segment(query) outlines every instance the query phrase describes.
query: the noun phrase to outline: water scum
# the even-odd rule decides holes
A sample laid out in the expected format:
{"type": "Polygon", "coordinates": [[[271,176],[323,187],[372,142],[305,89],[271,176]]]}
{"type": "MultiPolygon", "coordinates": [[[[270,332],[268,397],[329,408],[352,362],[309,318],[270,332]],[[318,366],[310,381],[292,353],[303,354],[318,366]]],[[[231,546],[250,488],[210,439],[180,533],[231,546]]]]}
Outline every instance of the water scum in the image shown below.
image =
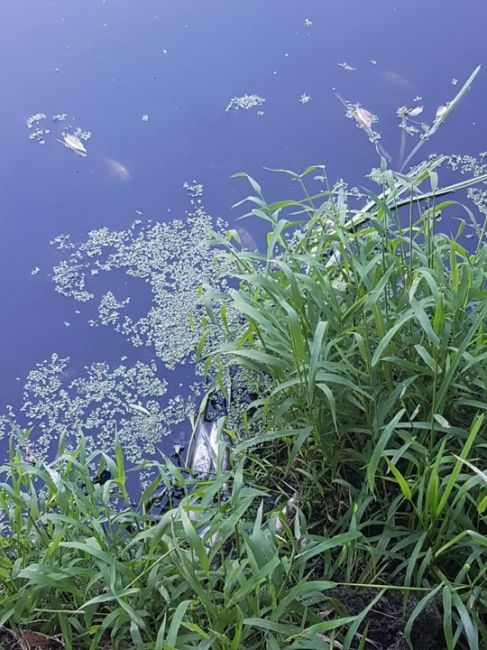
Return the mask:
{"type": "MultiPolygon", "coordinates": [[[[116,367],[100,361],[85,366],[83,373],[75,377],[70,367],[70,359],[54,353],[29,372],[23,389],[22,404],[18,414],[9,406],[6,414],[0,417],[0,437],[9,433],[12,421],[22,429],[34,427],[32,444],[35,454],[46,455],[62,433],[69,433],[72,444],[81,432],[87,436],[91,446],[109,451],[117,434],[130,462],[137,463],[155,454],[162,439],[188,418],[195,408],[193,393],[198,398],[198,381],[183,397],[178,395],[160,404],[167,391],[167,382],[162,376],[160,362],[169,370],[194,358],[194,352],[202,332],[199,318],[191,318],[203,310],[200,286],[206,284],[220,291],[225,289],[225,280],[216,281],[217,252],[208,239],[209,229],[225,234],[228,225],[222,220],[209,217],[202,205],[203,185],[194,182],[184,184],[192,205],[183,218],[164,222],[135,220],[127,230],[111,230],[105,227],[89,232],[86,241],[75,244],[67,234],[59,235],[50,243],[66,257],[53,268],[52,279],[57,292],[78,302],[96,302],[98,317],[88,322],[94,327],[107,326],[118,332],[134,347],[147,346],[160,361],[137,362],[132,366],[122,363],[116,367]],[[120,287],[97,295],[93,277],[99,274],[115,274],[114,286],[121,287],[120,272],[147,285],[152,293],[144,314],[138,317],[130,315],[131,298],[140,297],[140,286],[130,295],[119,295],[120,287]]],[[[209,345],[217,344],[216,332],[209,345]]]]}

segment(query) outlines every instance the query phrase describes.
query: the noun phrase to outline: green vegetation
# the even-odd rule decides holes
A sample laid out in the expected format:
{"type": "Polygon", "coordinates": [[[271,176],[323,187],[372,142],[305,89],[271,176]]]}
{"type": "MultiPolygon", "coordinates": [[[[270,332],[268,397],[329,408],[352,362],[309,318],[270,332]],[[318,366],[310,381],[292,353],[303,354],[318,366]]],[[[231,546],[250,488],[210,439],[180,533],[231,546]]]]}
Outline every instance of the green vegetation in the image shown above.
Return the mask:
{"type": "Polygon", "coordinates": [[[237,364],[254,398],[251,405],[233,404],[240,416],[221,423],[231,444],[231,469],[217,471],[211,480],[194,479],[168,460],[143,466],[155,477],[134,506],[129,498],[123,455],[118,445],[113,459],[103,452],[88,455],[82,444],[68,453],[62,441],[53,462],[28,462],[21,442],[12,437],[9,461],[0,468],[0,508],[4,531],[0,543],[0,623],[17,632],[32,628],[49,635],[61,634],[66,648],[211,649],[277,649],[454,648],[474,650],[487,646],[487,476],[484,470],[487,457],[487,282],[486,215],[463,204],[463,190],[487,179],[481,175],[442,187],[437,173],[446,158],[435,157],[402,175],[383,166],[372,175],[381,188],[360,211],[351,208],[345,188],[311,195],[305,185],[315,166],[300,174],[284,171],[305,198],[266,203],[258,182],[247,176],[252,188],[250,214],[269,223],[266,253],[245,251],[229,237],[217,241],[222,250],[222,272],[234,288],[225,293],[207,293],[207,322],[218,326],[226,343],[207,355],[221,385],[228,367],[237,364]],[[181,488],[184,497],[156,518],[147,505],[161,486],[181,488]],[[112,478],[102,485],[92,483],[92,467],[110,471],[112,478]],[[458,224],[454,233],[445,224],[458,224]]]}

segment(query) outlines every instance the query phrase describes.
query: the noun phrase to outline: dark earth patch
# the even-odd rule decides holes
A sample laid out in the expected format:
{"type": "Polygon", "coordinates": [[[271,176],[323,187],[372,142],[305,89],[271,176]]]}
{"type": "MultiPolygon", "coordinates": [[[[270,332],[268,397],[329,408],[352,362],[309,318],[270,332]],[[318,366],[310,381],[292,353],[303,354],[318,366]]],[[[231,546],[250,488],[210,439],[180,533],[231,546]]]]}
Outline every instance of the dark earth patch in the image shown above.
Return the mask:
{"type": "MultiPolygon", "coordinates": [[[[393,591],[385,594],[374,606],[364,620],[361,631],[368,625],[367,638],[376,650],[410,650],[404,636],[404,630],[416,603],[411,597],[405,608],[403,604],[403,595],[398,591],[393,591]]],[[[411,639],[414,650],[445,650],[441,619],[434,605],[430,605],[417,617],[412,628],[411,639]]],[[[329,593],[335,598],[341,602],[346,609],[349,615],[355,615],[364,610],[377,594],[376,590],[359,590],[346,587],[337,589],[329,593]]],[[[359,639],[351,647],[355,650],[359,647],[359,639]]]]}

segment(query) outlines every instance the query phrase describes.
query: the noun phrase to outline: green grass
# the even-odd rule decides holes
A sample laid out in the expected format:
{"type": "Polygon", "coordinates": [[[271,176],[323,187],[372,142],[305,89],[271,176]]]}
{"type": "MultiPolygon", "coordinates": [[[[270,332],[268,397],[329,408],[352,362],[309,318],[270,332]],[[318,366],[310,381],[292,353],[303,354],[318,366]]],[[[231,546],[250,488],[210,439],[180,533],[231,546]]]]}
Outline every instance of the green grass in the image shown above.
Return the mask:
{"type": "MultiPolygon", "coordinates": [[[[372,197],[367,210],[353,215],[344,195],[319,197],[267,205],[256,181],[248,179],[256,194],[248,199],[255,205],[249,214],[271,222],[266,254],[242,252],[230,242],[219,241],[228,248],[227,260],[240,284],[226,309],[240,314],[239,327],[227,334],[229,341],[221,352],[262,380],[261,395],[249,424],[255,435],[240,442],[240,450],[256,449],[268,466],[261,479],[272,473],[274,482],[289,483],[312,522],[312,533],[322,536],[358,532],[360,537],[342,549],[340,571],[348,582],[422,588],[429,590],[410,620],[434,597],[441,605],[445,647],[482,647],[487,641],[486,618],[486,475],[478,469],[486,463],[487,355],[487,250],[485,246],[485,214],[478,224],[471,210],[456,200],[457,185],[440,188],[434,160],[405,177],[383,169],[383,193],[372,197]],[[453,234],[440,229],[440,212],[459,222],[453,234]],[[474,235],[466,249],[461,240],[467,230],[474,235]],[[283,209],[294,210],[286,219],[283,209]]],[[[285,172],[298,183],[315,170],[311,167],[301,175],[285,172]]]]}
{"type": "MultiPolygon", "coordinates": [[[[486,178],[466,178],[442,187],[439,178],[443,157],[426,161],[404,175],[381,166],[379,189],[359,211],[350,206],[344,190],[327,190],[314,195],[306,187],[314,166],[299,174],[283,171],[304,196],[267,204],[260,185],[246,174],[252,189],[250,214],[269,224],[266,252],[244,252],[231,235],[220,240],[223,272],[234,289],[223,295],[207,294],[208,321],[220,327],[225,343],[206,357],[207,364],[223,371],[237,363],[257,397],[248,409],[236,401],[237,416],[224,423],[231,443],[231,468],[205,481],[190,478],[168,460],[146,466],[155,478],[135,505],[130,500],[122,450],[117,446],[113,458],[101,452],[88,455],[83,444],[68,453],[62,440],[54,461],[28,463],[19,436],[12,436],[9,459],[0,469],[0,624],[20,634],[21,628],[62,635],[67,648],[223,649],[374,648],[371,623],[385,603],[398,602],[408,647],[423,648],[420,630],[439,619],[440,647],[475,650],[487,646],[487,473],[487,282],[486,215],[465,204],[463,190],[486,178]],[[186,495],[157,518],[145,506],[159,488],[176,484],[186,495]],[[110,470],[112,479],[102,486],[92,484],[93,467],[110,470]],[[365,604],[353,612],[347,594],[358,594],[365,604]]],[[[204,354],[208,339],[204,337],[197,351],[204,354]]],[[[449,107],[462,96],[472,77],[449,107]]]]}

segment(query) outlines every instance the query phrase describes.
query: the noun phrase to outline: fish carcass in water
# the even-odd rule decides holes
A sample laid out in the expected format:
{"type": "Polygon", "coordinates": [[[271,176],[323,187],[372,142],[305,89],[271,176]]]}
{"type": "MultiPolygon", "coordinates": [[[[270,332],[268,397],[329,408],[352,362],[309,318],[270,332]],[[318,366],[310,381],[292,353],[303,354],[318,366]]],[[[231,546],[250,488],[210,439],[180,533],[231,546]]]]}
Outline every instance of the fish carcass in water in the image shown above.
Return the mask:
{"type": "Polygon", "coordinates": [[[354,104],[346,100],[338,93],[335,90],[334,93],[339,100],[345,107],[347,109],[346,113],[347,117],[353,118],[358,127],[365,131],[369,139],[375,146],[378,153],[390,162],[391,162],[392,158],[379,142],[380,134],[372,129],[373,124],[378,121],[378,118],[358,103],[354,104]]]}
{"type": "Polygon", "coordinates": [[[435,115],[435,119],[439,119],[440,118],[447,112],[448,108],[448,106],[446,105],[440,105],[437,109],[435,115]]]}
{"type": "Polygon", "coordinates": [[[188,449],[186,464],[193,472],[201,477],[207,478],[219,468],[225,472],[228,468],[229,462],[227,441],[222,426],[222,416],[226,415],[231,392],[225,398],[223,404],[217,404],[216,410],[219,417],[215,416],[215,408],[212,402],[215,394],[208,394],[200,407],[200,411],[193,428],[193,434],[188,449]]]}
{"type": "Polygon", "coordinates": [[[364,108],[357,104],[354,109],[354,118],[358,125],[365,130],[371,130],[372,125],[374,121],[374,116],[368,111],[364,108]]]}
{"type": "Polygon", "coordinates": [[[116,160],[108,158],[105,158],[105,161],[111,173],[123,182],[127,182],[130,178],[130,174],[127,168],[123,164],[116,160]]]}
{"type": "Polygon", "coordinates": [[[402,87],[412,92],[416,92],[415,86],[404,77],[398,73],[388,70],[383,70],[381,73],[381,77],[388,82],[402,87]]]}
{"type": "Polygon", "coordinates": [[[86,158],[87,151],[83,143],[78,136],[68,133],[63,132],[62,136],[63,139],[57,141],[59,142],[79,155],[86,158]]]}
{"type": "Polygon", "coordinates": [[[240,239],[240,243],[243,250],[254,251],[258,251],[258,246],[254,238],[249,231],[241,227],[237,227],[236,230],[240,239]]]}

